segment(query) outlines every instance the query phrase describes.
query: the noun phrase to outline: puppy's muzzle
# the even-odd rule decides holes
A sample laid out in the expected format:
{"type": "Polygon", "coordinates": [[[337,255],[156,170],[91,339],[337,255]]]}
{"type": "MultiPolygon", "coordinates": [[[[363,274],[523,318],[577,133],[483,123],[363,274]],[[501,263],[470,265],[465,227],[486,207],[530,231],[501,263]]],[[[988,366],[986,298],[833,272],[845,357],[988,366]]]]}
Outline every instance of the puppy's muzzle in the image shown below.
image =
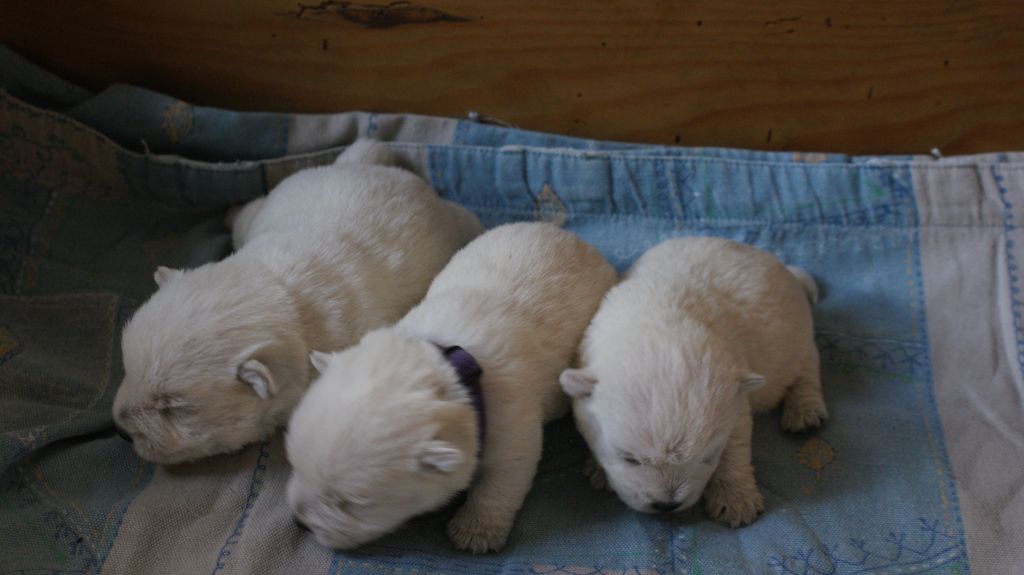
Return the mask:
{"type": "Polygon", "coordinates": [[[129,443],[133,443],[132,437],[124,430],[120,427],[115,424],[115,429],[118,436],[125,441],[129,443]]]}
{"type": "Polygon", "coordinates": [[[656,511],[663,512],[670,512],[675,510],[680,507],[681,503],[674,501],[655,501],[650,504],[651,508],[656,511]]]}

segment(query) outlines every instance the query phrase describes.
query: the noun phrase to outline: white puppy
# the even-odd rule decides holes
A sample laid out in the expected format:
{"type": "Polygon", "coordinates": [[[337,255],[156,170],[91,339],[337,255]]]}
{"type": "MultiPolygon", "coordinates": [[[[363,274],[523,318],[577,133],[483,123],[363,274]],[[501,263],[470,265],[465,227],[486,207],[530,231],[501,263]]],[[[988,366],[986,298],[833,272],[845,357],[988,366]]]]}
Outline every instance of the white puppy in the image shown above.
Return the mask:
{"type": "Polygon", "coordinates": [[[828,416],[820,387],[818,355],[814,342],[810,301],[816,300],[816,285],[804,271],[786,267],[770,254],[742,244],[715,238],[670,239],[646,252],[607,295],[586,334],[580,352],[582,368],[566,370],[560,378],[564,390],[572,397],[577,424],[599,465],[591,469],[596,486],[606,483],[631,507],[642,512],[675,511],[690,507],[704,494],[707,512],[716,520],[734,527],[752,522],[764,507],[751,464],[752,411],[771,409],[786,398],[781,423],[784,430],[799,431],[818,425],[828,416]]]}
{"type": "Polygon", "coordinates": [[[596,250],[572,234],[547,224],[511,224],[492,229],[459,252],[433,283],[424,301],[394,326],[368,333],[358,345],[333,355],[314,354],[313,361],[322,372],[291,418],[287,438],[288,455],[294,470],[286,494],[297,520],[311,529],[321,544],[346,550],[387,533],[414,516],[440,507],[461,491],[469,488],[467,499],[447,527],[456,548],[482,552],[501,548],[531,485],[542,450],[542,425],[566,412],[569,401],[558,386],[558,375],[570,364],[585,329],[605,292],[616,280],[615,272],[596,250]]]}
{"type": "Polygon", "coordinates": [[[257,199],[231,215],[237,252],[222,261],[183,272],[160,267],[155,276],[160,287],[125,326],[122,337],[125,376],[113,406],[114,421],[141,457],[164,465],[231,451],[267,436],[284,423],[315,374],[307,360],[311,349],[343,349],[372,329],[396,321],[423,297],[433,278],[456,251],[483,230],[471,213],[438,198],[426,181],[395,166],[384,144],[358,141],[332,165],[300,171],[281,182],[265,199],[257,199]]]}

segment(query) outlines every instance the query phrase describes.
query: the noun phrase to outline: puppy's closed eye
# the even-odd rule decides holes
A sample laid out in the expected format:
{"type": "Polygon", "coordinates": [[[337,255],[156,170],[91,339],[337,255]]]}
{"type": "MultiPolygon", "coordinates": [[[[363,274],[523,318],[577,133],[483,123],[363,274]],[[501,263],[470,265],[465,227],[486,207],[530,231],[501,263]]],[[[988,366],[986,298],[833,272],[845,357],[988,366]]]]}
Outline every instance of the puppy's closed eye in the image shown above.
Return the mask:
{"type": "Polygon", "coordinates": [[[343,511],[349,511],[370,505],[370,502],[368,498],[356,495],[357,496],[335,496],[329,500],[330,505],[343,511]]]}
{"type": "Polygon", "coordinates": [[[164,416],[168,416],[180,414],[188,411],[190,407],[188,403],[182,399],[174,396],[162,395],[155,398],[152,403],[154,409],[164,416]]]}

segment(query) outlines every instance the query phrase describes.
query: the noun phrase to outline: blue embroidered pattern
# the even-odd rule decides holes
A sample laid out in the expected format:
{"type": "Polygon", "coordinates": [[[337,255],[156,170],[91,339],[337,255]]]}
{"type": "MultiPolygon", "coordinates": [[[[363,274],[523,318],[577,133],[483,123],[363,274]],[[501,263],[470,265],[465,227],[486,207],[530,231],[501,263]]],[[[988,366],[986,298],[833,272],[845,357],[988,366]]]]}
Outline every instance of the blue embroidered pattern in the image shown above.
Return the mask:
{"type": "Polygon", "coordinates": [[[36,514],[52,535],[52,541],[47,543],[56,545],[75,560],[74,563],[81,567],[81,572],[98,572],[102,563],[91,545],[77,529],[68,522],[61,512],[49,508],[33,490],[24,476],[26,472],[16,463],[13,467],[18,469],[18,474],[9,474],[5,480],[0,483],[0,491],[10,495],[19,509],[30,514],[36,514]]]}
{"type": "Polygon", "coordinates": [[[845,366],[873,369],[894,374],[913,374],[920,375],[928,366],[929,358],[927,346],[919,343],[875,338],[870,339],[823,331],[818,331],[816,335],[816,342],[822,363],[830,364],[841,369],[845,366]]]}
{"type": "Polygon", "coordinates": [[[248,493],[243,510],[238,519],[232,533],[225,541],[218,554],[214,568],[211,572],[211,575],[218,573],[226,567],[227,560],[231,554],[231,548],[238,543],[250,514],[259,496],[264,483],[263,479],[267,469],[267,462],[270,456],[268,441],[263,441],[258,446],[259,452],[256,463],[253,469],[248,493]]]}
{"type": "Polygon", "coordinates": [[[938,566],[965,559],[966,555],[957,534],[946,533],[939,526],[941,521],[919,518],[919,533],[890,532],[880,540],[870,541],[860,538],[852,538],[843,543],[836,543],[819,548],[806,547],[789,554],[777,555],[770,558],[767,564],[777,575],[857,575],[861,574],[884,575],[919,573],[938,566]]]}
{"type": "Polygon", "coordinates": [[[996,171],[996,165],[992,165],[991,171],[999,192],[999,197],[1003,207],[1003,224],[1005,237],[1006,263],[1009,278],[1010,300],[1011,300],[1018,366],[1023,374],[1024,372],[1024,329],[1024,312],[1022,312],[1021,289],[1018,271],[1019,267],[1014,254],[1015,245],[1012,236],[1016,230],[1014,214],[1009,192],[1004,183],[1004,177],[996,171]]]}

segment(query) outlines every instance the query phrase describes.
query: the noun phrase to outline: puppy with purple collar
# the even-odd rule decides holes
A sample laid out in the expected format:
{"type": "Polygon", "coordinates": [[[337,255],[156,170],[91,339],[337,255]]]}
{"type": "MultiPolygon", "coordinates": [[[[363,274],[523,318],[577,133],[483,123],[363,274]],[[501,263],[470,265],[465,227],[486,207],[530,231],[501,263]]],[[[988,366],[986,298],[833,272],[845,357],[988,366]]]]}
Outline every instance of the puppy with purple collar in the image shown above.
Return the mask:
{"type": "Polygon", "coordinates": [[[489,231],[458,252],[432,284],[424,300],[394,326],[370,332],[356,346],[335,354],[312,353],[312,363],[321,373],[292,416],[287,437],[288,456],[293,468],[286,495],[297,521],[310,529],[322,545],[347,550],[390,532],[411,517],[438,508],[468,487],[467,499],[447,527],[455,547],[479,553],[501,549],[529,489],[541,454],[543,424],[566,413],[569,402],[559,386],[558,375],[570,365],[578,344],[603,295],[617,280],[613,269],[596,250],[572,234],[547,224],[510,224],[489,231]]]}

